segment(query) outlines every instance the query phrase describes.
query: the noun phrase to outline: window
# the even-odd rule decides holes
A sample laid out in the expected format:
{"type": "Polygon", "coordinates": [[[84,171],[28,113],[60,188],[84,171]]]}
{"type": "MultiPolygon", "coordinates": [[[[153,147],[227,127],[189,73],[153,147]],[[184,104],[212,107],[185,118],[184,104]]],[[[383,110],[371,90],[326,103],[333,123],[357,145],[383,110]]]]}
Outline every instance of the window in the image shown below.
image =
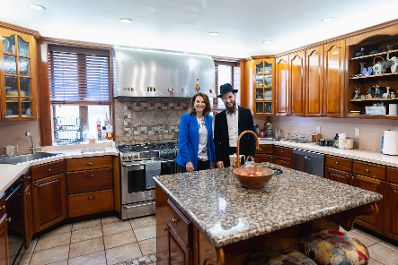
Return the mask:
{"type": "MultiPolygon", "coordinates": [[[[234,63],[218,61],[215,61],[215,85],[217,93],[218,96],[219,94],[219,87],[223,84],[228,83],[232,84],[233,88],[238,90],[239,91],[236,95],[236,101],[239,106],[240,102],[240,68],[239,63],[234,63]]],[[[218,98],[217,106],[214,106],[218,109],[224,109],[225,107],[223,102],[222,99],[218,98]]]]}
{"type": "Polygon", "coordinates": [[[49,64],[50,98],[52,106],[53,132],[53,139],[57,144],[78,143],[91,138],[101,139],[105,133],[103,130],[107,131],[112,130],[111,123],[112,91],[111,87],[110,66],[110,50],[102,50],[74,47],[55,45],[49,45],[49,52],[48,56],[49,64]]]}

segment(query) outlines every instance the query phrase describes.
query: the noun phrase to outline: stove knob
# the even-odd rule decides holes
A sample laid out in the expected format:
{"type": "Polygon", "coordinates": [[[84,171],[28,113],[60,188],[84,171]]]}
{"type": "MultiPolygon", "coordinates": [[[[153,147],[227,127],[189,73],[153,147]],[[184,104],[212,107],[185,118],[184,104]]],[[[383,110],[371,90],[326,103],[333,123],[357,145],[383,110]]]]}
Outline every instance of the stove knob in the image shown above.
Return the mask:
{"type": "Polygon", "coordinates": [[[126,160],[127,158],[127,156],[123,154],[121,158],[123,159],[121,160],[126,160]]]}
{"type": "Polygon", "coordinates": [[[129,161],[130,160],[132,160],[132,155],[130,153],[128,156],[129,161]]]}

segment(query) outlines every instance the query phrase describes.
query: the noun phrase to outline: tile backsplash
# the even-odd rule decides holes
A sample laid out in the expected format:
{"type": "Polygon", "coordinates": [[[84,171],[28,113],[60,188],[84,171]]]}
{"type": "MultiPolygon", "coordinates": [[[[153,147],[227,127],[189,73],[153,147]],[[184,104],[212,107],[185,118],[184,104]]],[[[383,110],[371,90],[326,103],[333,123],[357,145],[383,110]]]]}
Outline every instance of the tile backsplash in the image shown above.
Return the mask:
{"type": "Polygon", "coordinates": [[[115,122],[116,144],[129,144],[160,141],[171,140],[176,140],[178,136],[178,127],[181,114],[187,111],[190,103],[190,99],[180,98],[132,98],[127,101],[123,101],[115,100],[115,122]]]}

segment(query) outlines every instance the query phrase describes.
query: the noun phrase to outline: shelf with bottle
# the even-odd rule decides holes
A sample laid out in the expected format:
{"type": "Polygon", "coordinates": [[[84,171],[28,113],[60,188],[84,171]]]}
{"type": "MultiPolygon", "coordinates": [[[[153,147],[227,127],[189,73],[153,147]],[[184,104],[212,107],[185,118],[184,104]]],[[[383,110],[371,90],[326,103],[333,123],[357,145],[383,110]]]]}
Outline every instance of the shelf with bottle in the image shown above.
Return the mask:
{"type": "Polygon", "coordinates": [[[389,54],[393,54],[398,53],[398,49],[393,49],[391,50],[384,51],[382,52],[378,52],[371,54],[364,55],[353,57],[352,56],[351,60],[359,60],[370,59],[377,56],[381,56],[389,54]]]}

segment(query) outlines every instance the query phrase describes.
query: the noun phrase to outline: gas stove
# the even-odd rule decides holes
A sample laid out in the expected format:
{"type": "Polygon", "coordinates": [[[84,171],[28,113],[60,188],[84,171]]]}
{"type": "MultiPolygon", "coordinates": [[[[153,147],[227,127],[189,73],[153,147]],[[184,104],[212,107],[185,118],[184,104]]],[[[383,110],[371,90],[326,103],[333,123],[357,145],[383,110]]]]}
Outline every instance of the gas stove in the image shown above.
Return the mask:
{"type": "Polygon", "coordinates": [[[142,144],[122,145],[118,146],[118,149],[121,154],[121,162],[139,161],[144,160],[152,159],[171,160],[175,159],[177,152],[177,142],[161,142],[159,143],[146,143],[142,144]]]}

